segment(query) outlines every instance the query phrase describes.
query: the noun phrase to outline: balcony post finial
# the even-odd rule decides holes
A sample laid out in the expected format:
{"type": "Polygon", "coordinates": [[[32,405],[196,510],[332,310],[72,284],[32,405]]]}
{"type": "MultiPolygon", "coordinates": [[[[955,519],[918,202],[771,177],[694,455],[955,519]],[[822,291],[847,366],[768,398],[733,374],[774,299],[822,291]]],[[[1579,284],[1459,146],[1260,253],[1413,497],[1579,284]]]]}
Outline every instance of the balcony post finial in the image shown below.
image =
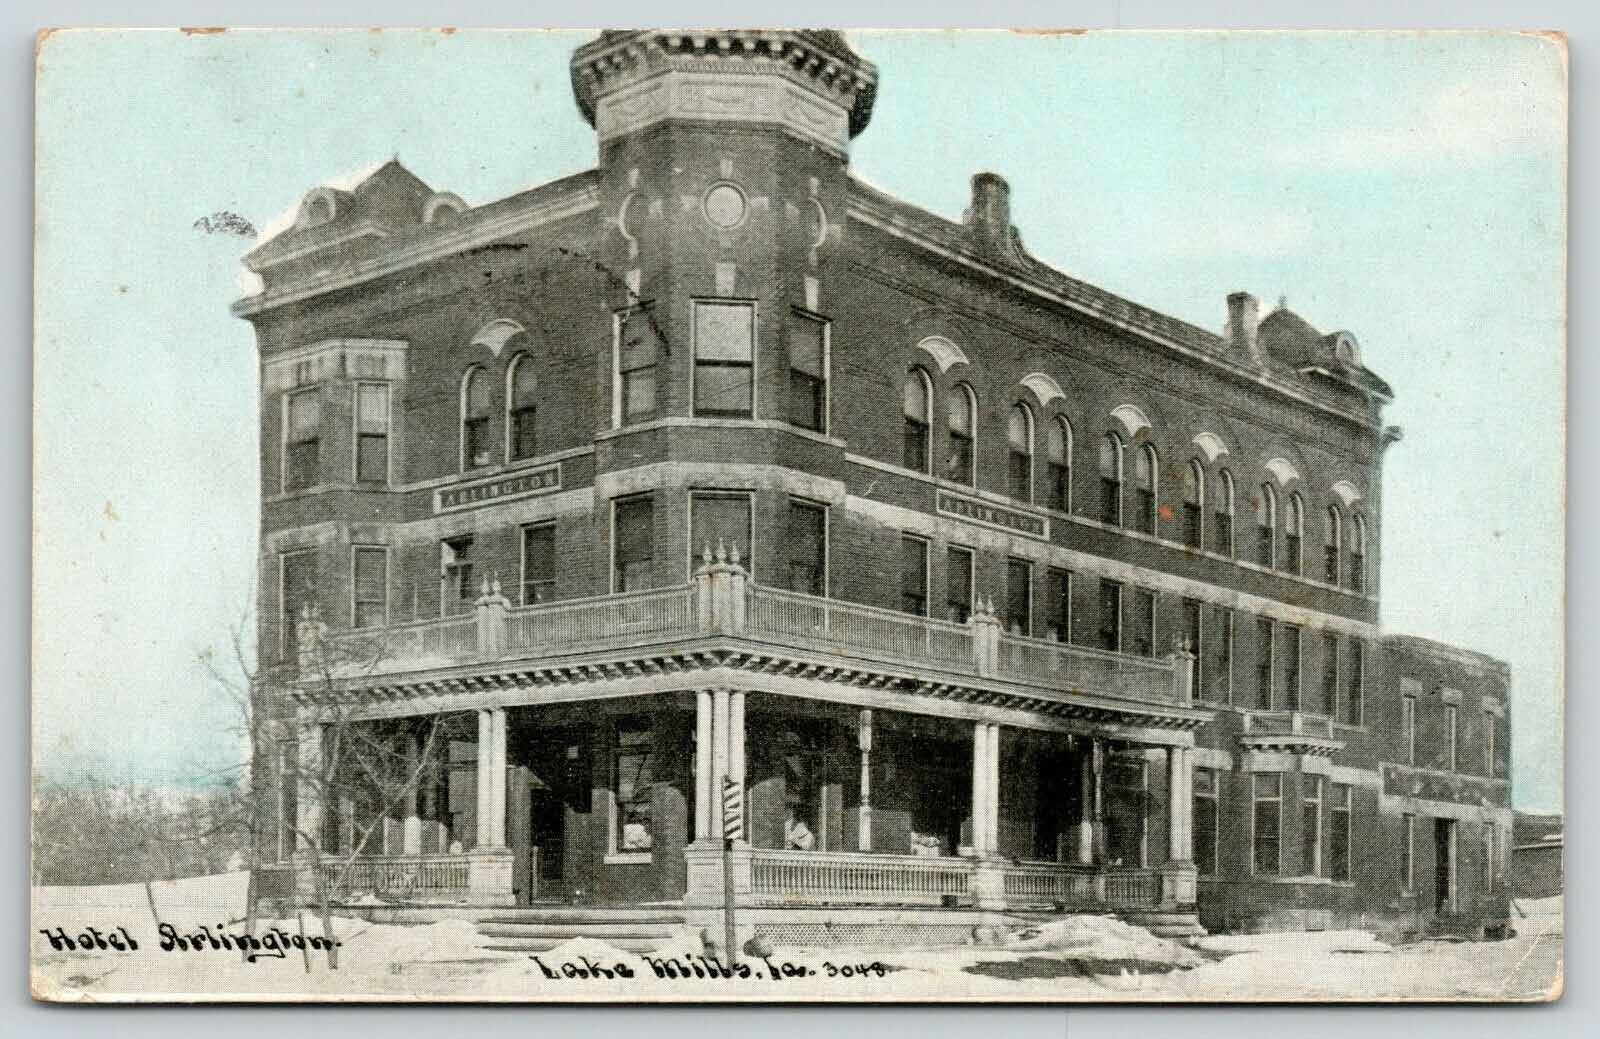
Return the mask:
{"type": "Polygon", "coordinates": [[[741,557],[738,545],[735,543],[731,548],[729,555],[729,561],[736,566],[740,565],[741,557]]]}
{"type": "Polygon", "coordinates": [[[721,564],[727,562],[727,552],[725,543],[723,539],[719,536],[715,557],[717,563],[721,564]]]}

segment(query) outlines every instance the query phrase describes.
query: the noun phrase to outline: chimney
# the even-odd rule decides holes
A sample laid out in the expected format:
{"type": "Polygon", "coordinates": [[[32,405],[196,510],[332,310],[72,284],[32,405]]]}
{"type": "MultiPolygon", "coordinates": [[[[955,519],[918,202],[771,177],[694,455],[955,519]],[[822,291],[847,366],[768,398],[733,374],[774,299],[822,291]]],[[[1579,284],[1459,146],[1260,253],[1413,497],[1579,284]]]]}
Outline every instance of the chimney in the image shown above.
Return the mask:
{"type": "Polygon", "coordinates": [[[1231,350],[1236,354],[1257,362],[1262,359],[1257,335],[1260,318],[1260,301],[1253,295],[1241,291],[1227,295],[1228,320],[1224,335],[1231,350]]]}
{"type": "Polygon", "coordinates": [[[969,223],[979,248],[985,253],[1007,256],[1011,255],[1009,196],[1009,185],[1000,175],[990,172],[982,172],[973,177],[971,183],[971,206],[969,212],[969,223]]]}

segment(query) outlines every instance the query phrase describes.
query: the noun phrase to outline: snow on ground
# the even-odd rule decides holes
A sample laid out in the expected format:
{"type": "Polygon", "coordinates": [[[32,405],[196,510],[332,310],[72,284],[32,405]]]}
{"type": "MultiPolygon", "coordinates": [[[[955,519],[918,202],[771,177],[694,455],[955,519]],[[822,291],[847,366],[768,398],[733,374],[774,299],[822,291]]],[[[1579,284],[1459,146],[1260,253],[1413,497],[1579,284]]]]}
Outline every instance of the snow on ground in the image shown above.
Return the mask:
{"type": "MultiPolygon", "coordinates": [[[[340,967],[330,970],[325,952],[312,952],[309,971],[299,950],[247,964],[235,951],[163,951],[140,884],[124,889],[35,889],[33,988],[38,995],[67,1000],[371,1000],[375,999],[620,1001],[913,1000],[1122,1001],[1247,1000],[1537,999],[1560,993],[1562,920],[1560,899],[1522,904],[1515,938],[1500,942],[1429,941],[1391,947],[1360,931],[1206,937],[1189,949],[1109,917],[1077,916],[1019,928],[990,945],[933,950],[832,950],[779,948],[770,958],[746,957],[747,977],[710,976],[694,935],[677,934],[650,957],[622,951],[594,939],[576,939],[534,956],[486,951],[471,924],[451,920],[424,926],[380,925],[353,918],[335,918],[340,967]],[[38,927],[60,926],[72,932],[122,923],[142,945],[137,953],[54,951],[38,927]]],[[[197,901],[186,911],[164,901],[182,889],[156,890],[164,915],[215,925],[242,916],[242,874],[189,882],[197,901]]],[[[298,936],[298,920],[261,921],[257,932],[298,936]]],[[[307,917],[307,934],[321,935],[321,921],[307,917]]]]}

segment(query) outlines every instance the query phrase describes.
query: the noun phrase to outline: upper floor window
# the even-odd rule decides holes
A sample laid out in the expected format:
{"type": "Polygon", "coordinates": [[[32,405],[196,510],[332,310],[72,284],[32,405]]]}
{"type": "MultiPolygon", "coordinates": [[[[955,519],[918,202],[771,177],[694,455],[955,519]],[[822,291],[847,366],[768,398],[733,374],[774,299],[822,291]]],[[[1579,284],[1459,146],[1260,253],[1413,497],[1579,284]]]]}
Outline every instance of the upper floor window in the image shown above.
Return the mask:
{"type": "Polygon", "coordinates": [[[1122,636],[1122,597],[1123,587],[1121,583],[1105,580],[1100,582],[1100,643],[1102,648],[1108,651],[1116,652],[1121,650],[1122,636]]]}
{"type": "Polygon", "coordinates": [[[1235,553],[1234,538],[1235,490],[1233,479],[1230,472],[1225,469],[1219,471],[1214,482],[1214,549],[1217,553],[1231,558],[1235,553]]]}
{"type": "Polygon", "coordinates": [[[1401,703],[1402,710],[1401,717],[1401,731],[1402,741],[1405,747],[1406,763],[1412,765],[1416,764],[1416,710],[1417,698],[1412,695],[1403,695],[1401,703]]]}
{"type": "Polygon", "coordinates": [[[1156,643],[1156,595],[1153,591],[1143,588],[1135,588],[1133,598],[1133,607],[1128,628],[1129,652],[1143,656],[1154,656],[1156,643]]]}
{"type": "Polygon", "coordinates": [[[972,389],[964,383],[956,386],[947,399],[947,422],[949,438],[949,455],[946,462],[944,477],[958,483],[973,485],[975,478],[974,453],[974,432],[976,424],[976,400],[972,389]]]}
{"type": "Polygon", "coordinates": [[[932,397],[931,379],[921,367],[913,367],[907,372],[902,385],[903,433],[904,441],[902,463],[905,468],[924,473],[930,472],[930,436],[932,397]]]}
{"type": "Polygon", "coordinates": [[[1483,728],[1482,732],[1483,744],[1485,775],[1492,777],[1497,776],[1497,719],[1495,715],[1486,711],[1483,715],[1483,728]]]}
{"type": "Polygon", "coordinates": [[[707,547],[716,552],[726,547],[730,560],[737,551],[739,564],[749,573],[754,573],[752,533],[753,496],[744,492],[696,492],[690,495],[690,538],[691,572],[707,547]]]}
{"type": "Polygon", "coordinates": [[[648,420],[655,415],[657,400],[657,336],[653,321],[653,314],[648,306],[639,305],[618,313],[614,318],[614,366],[616,373],[614,389],[613,421],[617,426],[648,420]]]}
{"type": "Polygon", "coordinates": [[[292,392],[285,398],[283,488],[285,492],[306,489],[320,481],[320,439],[321,425],[320,392],[316,387],[292,392]]]}
{"type": "Polygon", "coordinates": [[[354,467],[356,481],[360,483],[388,483],[389,477],[390,388],[386,383],[357,383],[354,388],[356,446],[354,467]]]}
{"type": "Polygon", "coordinates": [[[1362,640],[1351,640],[1347,681],[1346,722],[1354,727],[1363,724],[1364,704],[1364,689],[1366,666],[1366,645],[1362,640]]]}
{"type": "Polygon", "coordinates": [[[1446,704],[1446,737],[1447,741],[1445,758],[1446,770],[1450,772],[1458,772],[1459,718],[1459,708],[1453,704],[1446,704]]]}
{"type": "Polygon", "coordinates": [[[1292,574],[1299,576],[1303,571],[1302,549],[1304,529],[1304,508],[1303,499],[1296,493],[1290,496],[1285,515],[1285,568],[1292,574]]]}
{"type": "Polygon", "coordinates": [[[1324,558],[1324,580],[1330,584],[1337,585],[1340,581],[1342,534],[1342,514],[1336,505],[1330,505],[1326,512],[1324,558]]]}
{"type": "Polygon", "coordinates": [[[1005,630],[1013,634],[1028,636],[1032,635],[1032,564],[1025,559],[1007,558],[1006,581],[1006,602],[1003,622],[1005,630]]]}
{"type": "Polygon", "coordinates": [[[1267,618],[1257,618],[1257,642],[1256,646],[1257,696],[1256,709],[1269,710],[1273,709],[1274,693],[1274,652],[1275,648],[1274,629],[1274,622],[1267,618]]]}
{"type": "Polygon", "coordinates": [[[464,470],[490,465],[492,456],[490,442],[491,386],[488,374],[480,367],[474,366],[467,371],[462,382],[460,412],[461,416],[460,431],[461,453],[460,468],[464,470]]]}
{"type": "Polygon", "coordinates": [[[279,648],[281,661],[294,661],[298,654],[298,625],[306,611],[317,602],[317,556],[315,550],[300,550],[282,554],[279,565],[279,648]]]}
{"type": "Polygon", "coordinates": [[[788,336],[789,359],[788,418],[791,424],[807,429],[823,432],[827,427],[828,387],[828,351],[829,323],[805,314],[790,313],[788,336]]]}
{"type": "Polygon", "coordinates": [[[1352,529],[1350,559],[1350,588],[1357,593],[1365,592],[1367,583],[1366,578],[1367,533],[1366,522],[1363,515],[1358,513],[1354,518],[1352,529]]]}
{"type": "Polygon", "coordinates": [[[1283,687],[1285,691],[1287,709],[1291,711],[1302,711],[1302,691],[1301,687],[1302,659],[1301,629],[1297,626],[1285,624],[1280,626],[1283,644],[1282,651],[1283,687]]]}
{"type": "Polygon", "coordinates": [[[1032,485],[1034,426],[1032,413],[1026,405],[1018,403],[1011,411],[1008,422],[1008,492],[1012,498],[1022,501],[1032,501],[1032,485]]]}
{"type": "Polygon", "coordinates": [[[1255,521],[1257,529],[1257,562],[1262,566],[1270,568],[1275,567],[1276,553],[1276,515],[1277,509],[1276,494],[1270,484],[1262,484],[1258,498],[1255,502],[1255,521]]]}
{"type": "Polygon", "coordinates": [[[1204,606],[1199,600],[1185,599],[1182,604],[1184,637],[1192,658],[1190,663],[1192,696],[1196,699],[1206,699],[1206,694],[1204,686],[1206,657],[1206,630],[1204,622],[1204,606]]]}
{"type": "Polygon", "coordinates": [[[1214,663],[1210,671],[1212,688],[1207,698],[1222,703],[1232,703],[1232,678],[1234,654],[1234,615],[1232,610],[1226,607],[1212,606],[1213,630],[1210,640],[1214,650],[1214,663]]]}
{"type": "Polygon", "coordinates": [[[642,590],[651,587],[654,575],[653,552],[654,540],[653,499],[647,494],[614,501],[612,511],[612,591],[619,592],[642,590]]]}
{"type": "Polygon", "coordinates": [[[556,575],[556,524],[547,522],[523,527],[521,552],[522,602],[526,606],[555,599],[556,575]]]}
{"type": "Polygon", "coordinates": [[[1157,455],[1154,446],[1146,444],[1139,449],[1136,456],[1137,529],[1141,532],[1154,535],[1159,531],[1158,498],[1159,471],[1157,455]]]}
{"type": "Polygon", "coordinates": [[[1047,438],[1047,504],[1050,508],[1064,512],[1071,512],[1072,429],[1065,419],[1059,417],[1050,423],[1047,438]]]}
{"type": "Polygon", "coordinates": [[[1190,462],[1184,473],[1183,532],[1185,544],[1196,549],[1203,547],[1204,486],[1205,480],[1203,467],[1196,458],[1190,462]]]}
{"type": "Polygon", "coordinates": [[[531,458],[538,454],[537,425],[537,373],[532,358],[524,354],[520,354],[512,360],[508,370],[506,399],[507,415],[507,460],[514,461],[531,458]]]}
{"type": "Polygon", "coordinates": [[[1324,633],[1323,638],[1322,666],[1322,694],[1321,713],[1330,718],[1337,718],[1338,695],[1340,664],[1339,639],[1337,635],[1330,633],[1324,633]]]}
{"type": "Polygon", "coordinates": [[[694,365],[693,412],[697,416],[749,418],[753,416],[755,311],[754,303],[729,301],[697,301],[694,305],[694,365]]]}
{"type": "Polygon", "coordinates": [[[352,549],[352,628],[382,627],[388,621],[388,553],[386,548],[359,546],[352,549]]]}
{"type": "Polygon", "coordinates": [[[446,615],[465,613],[473,608],[478,593],[474,582],[473,537],[466,535],[443,540],[441,544],[441,614],[446,615]]]}
{"type": "Polygon", "coordinates": [[[1123,442],[1116,433],[1108,433],[1100,443],[1099,463],[1101,490],[1101,521],[1107,524],[1120,526],[1122,521],[1123,442]]]}
{"type": "Polygon", "coordinates": [[[1072,642],[1072,572],[1050,566],[1046,574],[1046,604],[1048,629],[1045,635],[1055,641],[1072,642]]]}
{"type": "Polygon", "coordinates": [[[905,535],[901,540],[901,611],[919,616],[925,616],[927,611],[928,577],[928,542],[921,538],[905,535]]]}
{"type": "Polygon", "coordinates": [[[967,623],[972,609],[974,555],[970,549],[954,546],[947,548],[946,571],[946,619],[956,623],[967,623]]]}
{"type": "Polygon", "coordinates": [[[825,596],[827,587],[827,538],[828,514],[826,506],[805,501],[790,499],[786,528],[786,548],[788,586],[790,590],[817,596],[825,596]]]}

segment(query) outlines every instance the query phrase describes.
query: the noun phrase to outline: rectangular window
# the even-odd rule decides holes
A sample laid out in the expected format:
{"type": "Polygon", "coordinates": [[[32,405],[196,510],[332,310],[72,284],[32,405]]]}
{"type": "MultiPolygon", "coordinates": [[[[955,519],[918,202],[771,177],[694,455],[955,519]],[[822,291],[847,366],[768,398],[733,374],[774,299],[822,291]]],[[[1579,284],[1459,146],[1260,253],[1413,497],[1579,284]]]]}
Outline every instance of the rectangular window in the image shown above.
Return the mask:
{"type": "Polygon", "coordinates": [[[289,394],[286,399],[285,412],[283,490],[287,492],[309,488],[320,481],[320,434],[321,428],[320,391],[314,387],[289,394]]]}
{"type": "Polygon", "coordinates": [[[1156,639],[1156,596],[1153,591],[1142,588],[1135,588],[1133,598],[1133,609],[1128,632],[1131,642],[1128,650],[1135,654],[1148,657],[1154,655],[1156,639]]]}
{"type": "Polygon", "coordinates": [[[1406,759],[1407,764],[1416,765],[1416,697],[1407,695],[1402,698],[1402,739],[1405,747],[1406,759]]]}
{"type": "Polygon", "coordinates": [[[919,616],[925,616],[927,612],[928,572],[928,544],[924,539],[910,536],[901,536],[901,611],[919,616]]]}
{"type": "Polygon", "coordinates": [[[1191,687],[1194,697],[1202,699],[1206,696],[1204,682],[1206,660],[1203,615],[1203,606],[1198,600],[1186,599],[1183,604],[1184,637],[1187,643],[1187,649],[1192,655],[1191,666],[1191,687]]]}
{"type": "Polygon", "coordinates": [[[1322,777],[1314,775],[1301,775],[1302,795],[1301,856],[1301,875],[1316,877],[1322,876],[1322,777]]]}
{"type": "Polygon", "coordinates": [[[1364,716],[1364,687],[1366,656],[1365,643],[1359,640],[1352,640],[1350,644],[1349,665],[1347,679],[1347,698],[1345,708],[1347,723],[1353,726],[1362,725],[1364,716]]]}
{"type": "MultiPolygon", "coordinates": [[[[1257,530],[1257,562],[1260,566],[1271,569],[1275,566],[1275,529],[1270,520],[1265,523],[1258,523],[1257,530]]],[[[1270,512],[1262,514],[1270,517],[1270,512]]]]}
{"type": "Polygon", "coordinates": [[[381,547],[355,547],[352,551],[352,628],[369,628],[385,626],[388,619],[388,551],[381,547]]]}
{"type": "Polygon", "coordinates": [[[789,323],[789,422],[794,425],[821,432],[826,430],[828,397],[828,339],[830,327],[828,322],[803,314],[791,313],[789,323]]]}
{"type": "Polygon", "coordinates": [[[972,603],[974,556],[970,549],[952,546],[947,549],[946,576],[947,596],[946,619],[956,623],[966,623],[970,616],[972,603]]]}
{"type": "Polygon", "coordinates": [[[1252,835],[1252,872],[1257,875],[1273,876],[1279,874],[1281,867],[1281,847],[1282,774],[1276,773],[1253,773],[1252,777],[1253,791],[1252,835]]]}
{"type": "Polygon", "coordinates": [[[1051,509],[1063,512],[1070,512],[1070,496],[1071,468],[1062,461],[1051,460],[1047,464],[1047,506],[1051,509]]]}
{"type": "Polygon", "coordinates": [[[648,719],[625,719],[618,723],[612,759],[612,774],[615,797],[614,842],[612,851],[616,853],[650,853],[653,848],[653,791],[652,734],[648,719]]]}
{"type": "Polygon", "coordinates": [[[1283,640],[1282,654],[1283,680],[1287,710],[1298,711],[1302,710],[1301,667],[1301,630],[1295,625],[1283,625],[1281,629],[1283,640]]]}
{"type": "Polygon", "coordinates": [[[1109,651],[1120,651],[1122,640],[1122,624],[1121,611],[1123,586],[1117,582],[1102,580],[1100,584],[1100,647],[1109,651]]]}
{"type": "Polygon", "coordinates": [[[280,659],[292,662],[298,657],[298,625],[306,612],[317,603],[317,557],[313,550],[286,553],[280,557],[279,588],[279,637],[280,659]]]}
{"type": "Polygon", "coordinates": [[[1346,784],[1331,784],[1329,827],[1328,875],[1333,881],[1346,882],[1351,881],[1351,864],[1352,788],[1346,784]]]}
{"type": "Polygon", "coordinates": [[[1193,773],[1192,822],[1193,830],[1193,854],[1198,875],[1211,876],[1217,874],[1219,826],[1218,774],[1214,769],[1194,768],[1193,773]]]}
{"type": "Polygon", "coordinates": [[[654,577],[653,547],[654,540],[653,499],[646,495],[614,501],[612,523],[613,567],[612,590],[617,593],[652,588],[654,577]]]}
{"type": "Polygon", "coordinates": [[[1272,620],[1264,618],[1257,618],[1257,654],[1256,669],[1257,673],[1256,708],[1262,710],[1272,710],[1274,699],[1273,681],[1274,673],[1274,624],[1272,620]]]}
{"type": "Polygon", "coordinates": [[[389,480],[389,467],[390,389],[386,383],[358,383],[355,387],[355,420],[356,436],[355,477],[358,482],[386,484],[389,480]]]}
{"type": "Polygon", "coordinates": [[[1365,563],[1364,552],[1352,549],[1349,554],[1350,562],[1350,586],[1352,591],[1358,594],[1364,593],[1366,584],[1365,563]]]}
{"type": "Polygon", "coordinates": [[[725,550],[730,561],[735,559],[750,575],[755,573],[751,535],[753,522],[753,496],[747,493],[707,492],[693,492],[690,497],[690,571],[699,565],[707,548],[716,553],[725,550]]]}
{"type": "Polygon", "coordinates": [[[1210,674],[1211,692],[1209,698],[1217,703],[1232,704],[1232,681],[1234,657],[1234,614],[1231,609],[1223,607],[1212,607],[1213,633],[1211,639],[1214,655],[1214,662],[1210,674]]]}
{"type": "Polygon", "coordinates": [[[617,373],[614,412],[616,424],[628,424],[650,419],[656,413],[658,347],[659,335],[651,308],[641,304],[618,313],[614,316],[615,344],[615,360],[617,373]]]}
{"type": "Polygon", "coordinates": [[[1072,642],[1072,604],[1071,593],[1072,575],[1070,571],[1048,567],[1046,581],[1047,603],[1047,637],[1065,643],[1072,642]]]}
{"type": "Polygon", "coordinates": [[[1027,561],[1008,557],[1006,575],[1006,598],[1005,615],[1002,619],[1004,630],[1010,633],[1028,636],[1032,634],[1032,565],[1027,561]]]}
{"type": "Polygon", "coordinates": [[[1447,737],[1447,750],[1446,755],[1447,771],[1452,772],[1458,771],[1458,737],[1459,711],[1455,705],[1446,705],[1447,737]]]}
{"type": "Polygon", "coordinates": [[[699,301],[694,304],[694,415],[701,416],[750,418],[753,414],[755,307],[752,303],[728,301],[699,301]]]}
{"type": "Polygon", "coordinates": [[[1497,752],[1497,718],[1493,713],[1483,712],[1483,731],[1484,775],[1491,777],[1496,776],[1497,752]]]}
{"type": "Polygon", "coordinates": [[[472,558],[473,537],[469,535],[443,540],[441,544],[441,615],[451,615],[465,613],[472,610],[479,593],[474,580],[474,570],[472,558]]]}
{"type": "Polygon", "coordinates": [[[1321,712],[1330,719],[1338,718],[1339,658],[1339,638],[1332,634],[1324,634],[1322,641],[1322,683],[1321,712]]]}
{"type": "Polygon", "coordinates": [[[816,596],[825,596],[827,587],[827,538],[828,514],[826,506],[790,498],[786,527],[786,553],[788,586],[790,590],[816,596]]]}
{"type": "Polygon", "coordinates": [[[556,565],[556,526],[552,523],[523,526],[521,547],[522,605],[529,605],[552,601],[555,597],[556,565]]]}
{"type": "Polygon", "coordinates": [[[1493,830],[1491,824],[1483,823],[1480,827],[1480,892],[1486,894],[1490,892],[1493,886],[1494,842],[1493,830]]]}
{"type": "Polygon", "coordinates": [[[1403,892],[1408,893],[1414,891],[1415,815],[1407,813],[1402,816],[1400,876],[1403,892]]]}

